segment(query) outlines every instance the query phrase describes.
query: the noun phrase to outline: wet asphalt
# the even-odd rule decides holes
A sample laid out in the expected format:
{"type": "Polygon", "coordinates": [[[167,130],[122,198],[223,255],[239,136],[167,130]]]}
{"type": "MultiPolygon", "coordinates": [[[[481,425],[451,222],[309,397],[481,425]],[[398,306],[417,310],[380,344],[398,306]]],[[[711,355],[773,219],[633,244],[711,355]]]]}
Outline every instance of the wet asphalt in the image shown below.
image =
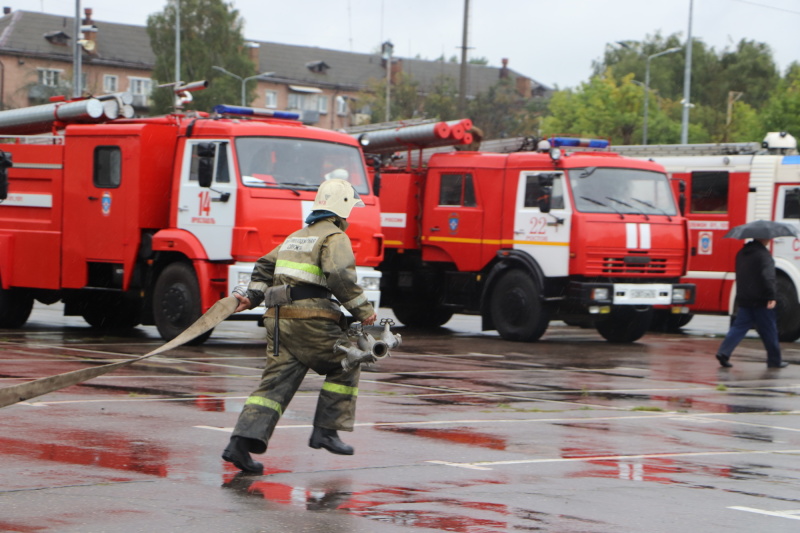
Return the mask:
{"type": "MultiPolygon", "coordinates": [[[[355,456],[339,456],[307,447],[321,377],[309,375],[282,419],[264,456],[265,475],[245,476],[219,458],[244,401],[258,381],[264,358],[263,330],[251,322],[225,322],[203,346],[181,348],[72,387],[0,410],[0,531],[19,532],[385,532],[448,531],[474,533],[533,531],[572,532],[800,532],[800,344],[783,343],[784,359],[793,364],[782,370],[766,369],[764,348],[754,333],[734,352],[732,369],[721,369],[713,356],[728,323],[724,317],[698,317],[680,334],[650,334],[630,345],[607,344],[595,331],[553,323],[541,341],[527,344],[503,341],[493,332],[479,332],[479,318],[458,315],[442,329],[430,333],[397,326],[404,344],[361,374],[356,431],[340,435],[357,450],[355,456]]],[[[141,327],[126,336],[94,332],[79,318],[61,317],[59,307],[37,305],[29,323],[21,330],[0,330],[0,387],[147,353],[161,344],[154,327],[141,327]]]]}

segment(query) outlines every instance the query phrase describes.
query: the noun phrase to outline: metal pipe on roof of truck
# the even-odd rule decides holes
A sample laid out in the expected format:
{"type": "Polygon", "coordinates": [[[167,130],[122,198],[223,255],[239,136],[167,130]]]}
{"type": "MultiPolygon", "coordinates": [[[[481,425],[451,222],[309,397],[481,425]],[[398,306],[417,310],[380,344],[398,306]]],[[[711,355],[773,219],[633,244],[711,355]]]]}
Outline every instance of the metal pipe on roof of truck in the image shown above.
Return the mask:
{"type": "Polygon", "coordinates": [[[65,122],[92,119],[98,119],[103,116],[104,110],[103,103],[96,99],[92,98],[66,103],[62,102],[12,110],[0,111],[0,134],[32,134],[49,132],[57,122],[65,122]]]}
{"type": "Polygon", "coordinates": [[[126,92],[109,93],[107,94],[92,96],[96,99],[101,101],[111,99],[117,99],[120,103],[120,105],[129,105],[133,104],[133,96],[131,92],[125,91],[126,92]]]}
{"type": "Polygon", "coordinates": [[[361,134],[356,136],[368,152],[383,152],[400,150],[408,148],[425,146],[429,143],[434,141],[449,138],[452,129],[444,122],[435,123],[373,131],[361,134]]]}

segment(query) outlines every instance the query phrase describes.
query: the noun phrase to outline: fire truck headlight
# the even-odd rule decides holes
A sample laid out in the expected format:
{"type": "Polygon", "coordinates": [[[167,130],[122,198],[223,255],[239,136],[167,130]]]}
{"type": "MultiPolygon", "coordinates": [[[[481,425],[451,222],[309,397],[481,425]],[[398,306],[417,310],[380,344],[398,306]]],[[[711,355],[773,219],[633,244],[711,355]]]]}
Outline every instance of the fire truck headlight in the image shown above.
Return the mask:
{"type": "Polygon", "coordinates": [[[359,285],[365,290],[376,291],[380,289],[380,278],[376,277],[365,277],[360,280],[359,285]]]}
{"type": "Polygon", "coordinates": [[[691,297],[691,293],[690,289],[675,287],[677,288],[673,288],[672,295],[672,303],[677,304],[681,303],[688,302],[691,297]]]}
{"type": "Polygon", "coordinates": [[[609,298],[609,292],[608,288],[602,287],[597,288],[593,288],[591,292],[591,299],[594,301],[607,301],[609,298]]]}
{"type": "Polygon", "coordinates": [[[250,279],[251,277],[249,273],[245,272],[239,272],[237,278],[237,285],[242,285],[246,287],[250,283],[250,279]]]}

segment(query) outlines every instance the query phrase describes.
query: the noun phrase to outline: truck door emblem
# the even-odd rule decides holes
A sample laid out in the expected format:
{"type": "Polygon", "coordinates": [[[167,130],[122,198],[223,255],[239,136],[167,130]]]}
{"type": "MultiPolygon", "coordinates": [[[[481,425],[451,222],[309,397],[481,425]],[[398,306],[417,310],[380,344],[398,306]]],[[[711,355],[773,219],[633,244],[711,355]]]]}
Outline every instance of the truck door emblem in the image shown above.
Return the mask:
{"type": "Polygon", "coordinates": [[[709,231],[702,231],[698,233],[698,254],[703,255],[711,255],[713,248],[712,249],[713,241],[713,232],[709,231]]]}
{"type": "Polygon", "coordinates": [[[107,191],[103,193],[101,201],[102,213],[104,215],[109,215],[111,207],[112,201],[111,193],[107,191]]]}
{"type": "Polygon", "coordinates": [[[454,213],[450,215],[449,222],[449,227],[450,231],[454,233],[458,230],[459,222],[459,215],[456,213],[454,213]]]}

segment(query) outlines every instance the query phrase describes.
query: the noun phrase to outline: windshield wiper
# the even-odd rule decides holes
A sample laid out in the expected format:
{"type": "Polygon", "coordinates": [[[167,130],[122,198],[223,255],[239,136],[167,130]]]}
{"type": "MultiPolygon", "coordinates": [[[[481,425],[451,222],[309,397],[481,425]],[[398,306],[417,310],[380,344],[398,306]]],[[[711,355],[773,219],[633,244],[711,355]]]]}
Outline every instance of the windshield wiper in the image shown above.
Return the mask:
{"type": "Polygon", "coordinates": [[[612,209],[614,211],[618,214],[619,214],[621,219],[624,219],[624,214],[612,206],[606,204],[593,198],[585,196],[581,196],[580,198],[583,199],[600,206],[612,209]]]}
{"type": "MultiPolygon", "coordinates": [[[[630,208],[630,209],[635,210],[635,209],[632,205],[628,203],[613,197],[607,196],[606,197],[606,198],[612,201],[613,201],[630,208]]],[[[642,212],[636,211],[632,214],[636,214],[644,216],[645,220],[649,220],[649,218],[647,214],[642,212]]]]}
{"type": "Polygon", "coordinates": [[[295,194],[296,196],[300,196],[300,192],[295,188],[289,185],[293,184],[287,184],[281,183],[275,184],[265,183],[262,185],[256,185],[254,186],[267,188],[284,189],[289,190],[295,194]]]}
{"type": "Polygon", "coordinates": [[[668,221],[672,222],[672,217],[664,210],[660,208],[649,202],[641,200],[636,198],[632,198],[633,200],[642,204],[648,207],[656,210],[659,211],[668,218],[668,221]]]}

